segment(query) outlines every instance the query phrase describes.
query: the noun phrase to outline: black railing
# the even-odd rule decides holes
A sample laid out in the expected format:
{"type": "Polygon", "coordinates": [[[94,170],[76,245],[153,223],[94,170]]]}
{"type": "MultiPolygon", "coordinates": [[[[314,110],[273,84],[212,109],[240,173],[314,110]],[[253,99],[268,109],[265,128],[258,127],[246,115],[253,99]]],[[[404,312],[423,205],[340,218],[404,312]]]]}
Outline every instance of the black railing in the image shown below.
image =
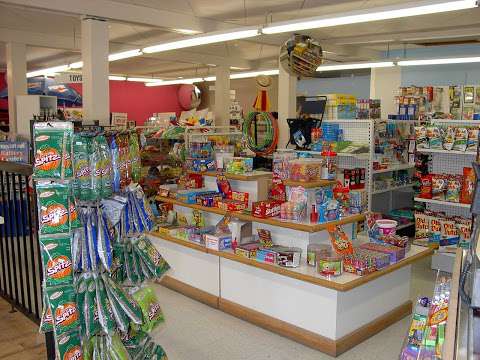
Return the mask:
{"type": "MultiPolygon", "coordinates": [[[[22,164],[0,161],[0,215],[3,219],[3,224],[0,224],[0,296],[10,303],[12,312],[19,311],[36,323],[40,323],[42,311],[42,284],[43,276],[40,250],[37,235],[38,224],[36,194],[31,180],[32,166],[27,164],[22,164]]],[[[50,332],[46,337],[48,359],[54,359],[52,344],[53,337],[50,332]]]]}

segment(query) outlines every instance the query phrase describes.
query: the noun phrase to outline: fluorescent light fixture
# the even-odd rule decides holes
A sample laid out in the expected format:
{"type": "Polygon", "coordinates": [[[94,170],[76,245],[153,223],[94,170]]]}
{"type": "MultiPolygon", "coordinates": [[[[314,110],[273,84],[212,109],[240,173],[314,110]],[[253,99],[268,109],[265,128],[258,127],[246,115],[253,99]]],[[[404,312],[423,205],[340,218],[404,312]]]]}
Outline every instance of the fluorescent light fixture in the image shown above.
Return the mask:
{"type": "Polygon", "coordinates": [[[205,77],[204,80],[205,81],[209,82],[214,81],[216,81],[216,76],[212,76],[208,77],[205,77]]]}
{"type": "Polygon", "coordinates": [[[189,29],[174,28],[173,31],[179,33],[187,35],[193,35],[201,33],[201,31],[200,31],[189,29]]]}
{"type": "Polygon", "coordinates": [[[147,47],[141,50],[145,53],[153,53],[178,49],[196,46],[228,41],[253,37],[260,34],[258,28],[252,28],[248,29],[243,29],[227,32],[224,31],[220,32],[213,32],[176,41],[164,43],[147,47]]]}
{"type": "Polygon", "coordinates": [[[119,76],[111,75],[107,78],[109,78],[109,80],[121,81],[125,81],[127,78],[124,76],[119,76]]]}
{"type": "Polygon", "coordinates": [[[442,1],[419,1],[407,3],[403,3],[391,6],[373,8],[343,13],[338,15],[332,14],[323,16],[273,23],[263,28],[261,33],[268,34],[272,34],[318,28],[375,21],[392,19],[445,12],[461,10],[477,7],[477,0],[444,0],[442,1]]]}
{"type": "Polygon", "coordinates": [[[247,70],[250,68],[238,67],[234,66],[230,66],[230,69],[233,70],[247,70]]]}
{"type": "Polygon", "coordinates": [[[268,70],[249,72],[238,73],[232,74],[230,75],[230,79],[238,79],[255,77],[261,75],[278,75],[280,70],[276,69],[270,69],[272,70],[268,70]]]}
{"type": "Polygon", "coordinates": [[[180,84],[191,84],[201,82],[205,81],[204,80],[203,78],[191,78],[189,79],[178,79],[172,80],[160,81],[145,83],[145,86],[151,87],[154,86],[175,85],[180,84]]]}
{"type": "Polygon", "coordinates": [[[141,49],[133,49],[135,50],[130,50],[122,52],[112,54],[108,55],[108,60],[110,61],[114,61],[129,58],[138,56],[142,55],[142,53],[141,49]]]}
{"type": "Polygon", "coordinates": [[[163,81],[161,79],[157,78],[150,78],[132,77],[127,77],[127,81],[138,82],[143,82],[147,83],[163,81]]]}
{"type": "Polygon", "coordinates": [[[69,66],[67,65],[60,65],[62,66],[58,66],[44,69],[30,72],[27,73],[27,78],[39,76],[44,75],[52,75],[58,72],[63,72],[69,69],[69,66]]]}
{"type": "Polygon", "coordinates": [[[71,69],[75,69],[82,68],[83,66],[83,61],[78,61],[80,62],[76,62],[69,64],[69,68],[71,69]]]}
{"type": "Polygon", "coordinates": [[[345,70],[361,69],[374,68],[391,67],[395,65],[394,62],[390,61],[385,61],[387,62],[381,62],[359,63],[342,64],[334,65],[320,65],[317,69],[318,72],[330,71],[345,70]]]}
{"type": "Polygon", "coordinates": [[[480,57],[464,57],[460,58],[446,58],[430,59],[408,60],[399,61],[396,63],[400,66],[412,66],[433,65],[450,64],[469,63],[473,63],[480,62],[480,57]]]}

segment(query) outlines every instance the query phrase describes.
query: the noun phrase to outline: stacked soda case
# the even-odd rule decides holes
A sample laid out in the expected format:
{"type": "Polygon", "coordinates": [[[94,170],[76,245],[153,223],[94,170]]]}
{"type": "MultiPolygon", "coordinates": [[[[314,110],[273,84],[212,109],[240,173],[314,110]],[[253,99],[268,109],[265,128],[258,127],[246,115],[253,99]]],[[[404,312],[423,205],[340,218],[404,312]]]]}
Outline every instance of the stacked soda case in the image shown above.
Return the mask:
{"type": "Polygon", "coordinates": [[[143,284],[147,280],[160,278],[170,267],[143,233],[153,227],[151,210],[140,187],[134,182],[139,176],[138,140],[135,133],[74,133],[72,124],[68,122],[47,122],[34,124],[34,175],[38,200],[39,238],[44,276],[42,287],[44,303],[40,331],[54,333],[57,359],[167,359],[162,347],[154,343],[147,333],[165,321],[157,298],[152,288],[143,284]]]}

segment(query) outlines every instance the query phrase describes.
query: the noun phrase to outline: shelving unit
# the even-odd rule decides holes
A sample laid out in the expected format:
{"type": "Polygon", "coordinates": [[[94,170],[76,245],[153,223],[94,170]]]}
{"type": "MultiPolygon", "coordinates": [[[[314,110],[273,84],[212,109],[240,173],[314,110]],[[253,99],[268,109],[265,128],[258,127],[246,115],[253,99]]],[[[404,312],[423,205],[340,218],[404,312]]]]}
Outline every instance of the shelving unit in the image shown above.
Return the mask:
{"type": "Polygon", "coordinates": [[[398,164],[400,165],[395,165],[386,169],[373,170],[373,174],[376,174],[385,173],[403,170],[413,169],[415,166],[412,164],[398,164]]]}
{"type": "Polygon", "coordinates": [[[451,150],[435,149],[418,149],[417,152],[424,154],[444,154],[459,155],[472,156],[476,156],[476,152],[464,151],[451,150]]]}
{"type": "Polygon", "coordinates": [[[378,194],[393,191],[409,188],[413,187],[413,184],[407,184],[403,185],[391,187],[384,189],[376,190],[372,191],[372,194],[378,194]]]}
{"type": "MultiPolygon", "coordinates": [[[[201,244],[175,238],[164,233],[150,233],[149,236],[173,269],[162,281],[164,285],[209,305],[336,357],[379,331],[409,314],[412,306],[409,294],[411,275],[411,263],[431,255],[432,249],[413,245],[405,259],[382,270],[365,276],[344,273],[338,277],[328,278],[318,274],[314,268],[306,265],[305,258],[308,244],[330,244],[330,238],[326,229],[328,225],[341,225],[348,236],[355,238],[357,231],[356,223],[364,219],[364,215],[360,214],[323,224],[300,223],[291,221],[283,221],[277,218],[257,218],[246,212],[229,212],[219,209],[184,203],[170,198],[156,197],[161,201],[173,204],[174,209],[191,219],[193,210],[202,210],[207,225],[214,225],[226,214],[244,221],[252,222],[252,230],[254,234],[259,229],[270,230],[274,244],[302,249],[301,264],[298,268],[287,268],[239,256],[230,251],[219,251],[206,248],[201,244]]],[[[238,180],[253,189],[260,180],[238,180]]]]}
{"type": "Polygon", "coordinates": [[[453,202],[441,201],[442,200],[429,199],[417,197],[416,198],[415,196],[414,201],[421,202],[429,204],[434,204],[444,206],[449,206],[463,208],[469,209],[470,208],[470,204],[466,204],[453,202]]]}

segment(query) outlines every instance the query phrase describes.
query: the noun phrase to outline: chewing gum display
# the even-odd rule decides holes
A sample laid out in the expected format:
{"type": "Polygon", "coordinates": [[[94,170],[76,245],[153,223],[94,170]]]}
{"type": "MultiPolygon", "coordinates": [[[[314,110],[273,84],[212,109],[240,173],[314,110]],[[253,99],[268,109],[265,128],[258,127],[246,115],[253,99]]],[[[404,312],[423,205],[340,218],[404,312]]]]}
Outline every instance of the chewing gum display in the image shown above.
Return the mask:
{"type": "Polygon", "coordinates": [[[39,122],[34,124],[33,134],[34,140],[34,178],[67,179],[73,177],[72,158],[71,154],[72,150],[73,124],[69,122],[39,122]]]}
{"type": "Polygon", "coordinates": [[[70,235],[64,235],[62,236],[40,236],[40,242],[42,255],[44,274],[45,284],[50,287],[60,285],[70,284],[73,283],[73,268],[70,241],[70,235]]]}
{"type": "Polygon", "coordinates": [[[50,306],[54,322],[54,330],[56,337],[78,328],[80,324],[79,319],[79,312],[75,301],[76,295],[73,287],[69,285],[60,286],[51,288],[47,288],[48,299],[50,306]]]}
{"type": "Polygon", "coordinates": [[[137,291],[132,295],[140,307],[142,311],[143,317],[143,321],[142,330],[148,332],[152,330],[159,325],[164,322],[164,316],[157,298],[152,288],[150,287],[143,287],[137,291]]]}
{"type": "Polygon", "coordinates": [[[70,229],[69,210],[69,196],[70,192],[68,184],[45,182],[40,182],[37,186],[37,191],[39,215],[40,234],[51,234],[68,233],[70,229]]]}
{"type": "Polygon", "coordinates": [[[83,360],[82,348],[78,331],[74,331],[63,335],[57,338],[57,352],[59,360],[83,360]]]}

